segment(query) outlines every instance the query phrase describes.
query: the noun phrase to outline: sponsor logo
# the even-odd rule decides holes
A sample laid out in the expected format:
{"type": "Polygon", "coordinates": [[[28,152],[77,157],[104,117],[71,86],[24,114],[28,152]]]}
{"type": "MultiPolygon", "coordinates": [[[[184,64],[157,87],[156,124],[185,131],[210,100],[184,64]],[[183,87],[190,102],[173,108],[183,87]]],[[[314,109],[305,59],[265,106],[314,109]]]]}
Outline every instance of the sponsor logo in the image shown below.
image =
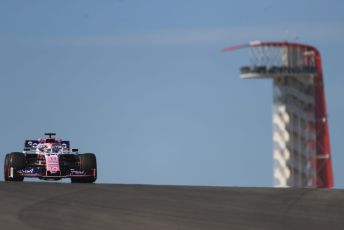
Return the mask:
{"type": "Polygon", "coordinates": [[[33,168],[29,169],[27,169],[21,170],[22,173],[27,174],[33,174],[38,172],[38,170],[36,170],[33,168]]]}
{"type": "Polygon", "coordinates": [[[58,157],[56,156],[47,156],[46,159],[47,163],[50,164],[58,164],[59,162],[58,157]]]}
{"type": "Polygon", "coordinates": [[[84,171],[77,171],[73,169],[71,169],[71,174],[76,175],[83,175],[84,173],[84,171]]]}

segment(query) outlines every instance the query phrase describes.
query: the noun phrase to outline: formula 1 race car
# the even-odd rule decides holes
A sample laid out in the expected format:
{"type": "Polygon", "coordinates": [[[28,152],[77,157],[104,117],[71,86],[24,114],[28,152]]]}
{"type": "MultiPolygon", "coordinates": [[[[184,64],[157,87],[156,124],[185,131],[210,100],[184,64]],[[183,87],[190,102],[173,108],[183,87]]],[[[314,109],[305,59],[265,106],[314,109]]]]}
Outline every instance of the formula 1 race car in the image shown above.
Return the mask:
{"type": "Polygon", "coordinates": [[[26,140],[25,143],[24,151],[20,152],[13,152],[6,154],[4,162],[4,177],[5,181],[23,181],[25,177],[36,177],[45,180],[59,180],[63,178],[70,178],[72,183],[92,183],[96,181],[97,177],[97,167],[95,154],[89,153],[79,154],[77,149],[72,149],[70,152],[70,142],[68,141],[55,138],[56,133],[45,133],[46,137],[36,140],[26,140]]]}

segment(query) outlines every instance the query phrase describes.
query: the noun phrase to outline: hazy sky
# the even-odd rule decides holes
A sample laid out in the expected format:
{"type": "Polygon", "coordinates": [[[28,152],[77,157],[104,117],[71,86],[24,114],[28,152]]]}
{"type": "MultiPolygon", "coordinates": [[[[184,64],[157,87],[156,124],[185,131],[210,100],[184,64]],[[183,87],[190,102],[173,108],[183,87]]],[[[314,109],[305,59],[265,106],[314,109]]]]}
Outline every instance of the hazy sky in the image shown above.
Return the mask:
{"type": "Polygon", "coordinates": [[[243,80],[239,78],[239,67],[248,63],[247,51],[232,53],[220,52],[223,47],[247,42],[251,40],[285,40],[310,44],[317,47],[322,54],[329,119],[335,181],[336,187],[344,188],[344,143],[343,139],[344,119],[343,63],[344,45],[344,1],[281,1],[175,0],[171,1],[157,0],[115,0],[111,1],[79,0],[40,1],[36,0],[2,0],[0,4],[0,140],[1,162],[5,153],[22,149],[24,139],[41,137],[45,131],[53,131],[63,138],[70,139],[73,147],[77,147],[83,152],[95,152],[98,158],[99,183],[132,183],[243,186],[272,186],[272,127],[271,122],[272,82],[268,80],[243,80]]]}

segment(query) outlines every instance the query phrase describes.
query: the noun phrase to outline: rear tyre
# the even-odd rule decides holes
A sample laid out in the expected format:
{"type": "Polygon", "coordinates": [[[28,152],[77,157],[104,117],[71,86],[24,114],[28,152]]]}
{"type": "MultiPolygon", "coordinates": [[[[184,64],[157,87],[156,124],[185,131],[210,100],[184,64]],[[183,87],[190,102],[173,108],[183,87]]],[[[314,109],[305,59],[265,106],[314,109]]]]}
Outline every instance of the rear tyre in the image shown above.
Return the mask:
{"type": "Polygon", "coordinates": [[[97,177],[97,167],[96,158],[95,154],[91,153],[86,153],[84,154],[80,154],[79,156],[80,168],[79,166],[80,171],[85,171],[87,175],[90,175],[87,177],[77,177],[71,178],[71,182],[74,183],[92,183],[96,181],[97,177]]]}
{"type": "Polygon", "coordinates": [[[23,181],[24,179],[24,177],[20,175],[17,171],[25,168],[25,156],[23,153],[19,152],[11,152],[13,153],[6,154],[4,162],[4,180],[7,181],[23,181]],[[11,177],[11,168],[13,168],[13,177],[11,177]]]}

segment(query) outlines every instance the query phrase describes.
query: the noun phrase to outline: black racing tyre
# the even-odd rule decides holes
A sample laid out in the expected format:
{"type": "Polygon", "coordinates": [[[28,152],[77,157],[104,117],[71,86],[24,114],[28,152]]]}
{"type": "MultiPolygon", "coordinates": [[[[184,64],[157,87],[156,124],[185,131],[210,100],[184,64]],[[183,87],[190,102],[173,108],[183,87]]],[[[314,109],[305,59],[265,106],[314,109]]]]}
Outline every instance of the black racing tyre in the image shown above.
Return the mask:
{"type": "Polygon", "coordinates": [[[97,165],[96,158],[95,154],[91,153],[83,153],[85,154],[80,154],[79,156],[80,168],[79,166],[80,171],[85,171],[89,177],[77,177],[71,178],[71,182],[74,183],[92,183],[96,181],[97,177],[97,165]]]}
{"type": "Polygon", "coordinates": [[[4,179],[5,181],[9,181],[10,180],[9,177],[9,168],[10,170],[9,163],[9,154],[7,154],[5,155],[4,164],[4,169],[3,167],[4,171],[4,179]]]}
{"type": "Polygon", "coordinates": [[[11,152],[13,153],[6,154],[4,162],[4,180],[7,181],[23,181],[24,179],[24,177],[18,174],[17,171],[17,170],[24,169],[25,167],[25,156],[23,153],[19,152],[11,152]],[[12,166],[13,170],[13,177],[10,177],[10,172],[12,166]]]}

